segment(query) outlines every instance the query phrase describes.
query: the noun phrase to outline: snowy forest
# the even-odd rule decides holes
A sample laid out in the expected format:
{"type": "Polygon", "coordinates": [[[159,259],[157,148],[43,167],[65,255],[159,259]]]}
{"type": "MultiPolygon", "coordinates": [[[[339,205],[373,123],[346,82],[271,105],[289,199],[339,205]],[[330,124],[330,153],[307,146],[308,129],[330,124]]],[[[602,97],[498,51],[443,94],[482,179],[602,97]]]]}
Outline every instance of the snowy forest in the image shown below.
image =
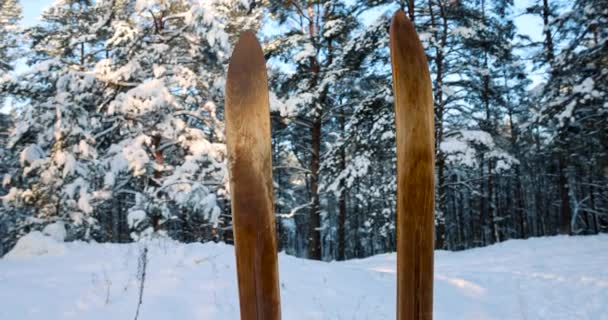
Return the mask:
{"type": "Polygon", "coordinates": [[[224,90],[230,53],[242,30],[255,30],[264,48],[269,75],[276,222],[279,249],[290,255],[319,260],[344,260],[395,251],[396,164],[394,119],[388,33],[391,15],[402,7],[418,30],[427,54],[433,85],[436,151],[435,248],[456,251],[514,239],[560,234],[581,235],[608,232],[608,6],[605,0],[529,0],[524,7],[511,0],[171,0],[54,0],[33,26],[22,25],[22,4],[17,0],[0,0],[0,197],[0,256],[8,252],[22,235],[49,227],[65,229],[66,240],[126,243],[154,237],[169,237],[182,242],[233,242],[224,127],[224,90]],[[515,19],[530,15],[542,24],[542,37],[535,39],[516,26],[515,19]]]}

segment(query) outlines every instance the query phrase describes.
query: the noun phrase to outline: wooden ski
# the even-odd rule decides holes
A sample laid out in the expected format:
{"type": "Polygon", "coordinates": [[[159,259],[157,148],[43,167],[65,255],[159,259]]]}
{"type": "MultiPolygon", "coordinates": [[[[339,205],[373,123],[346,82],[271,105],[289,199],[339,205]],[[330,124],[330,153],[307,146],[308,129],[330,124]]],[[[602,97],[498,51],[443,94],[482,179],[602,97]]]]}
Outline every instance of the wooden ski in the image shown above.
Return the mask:
{"type": "Polygon", "coordinates": [[[240,305],[241,320],[280,320],[280,301],[275,217],[274,217],[270,127],[269,100],[265,59],[261,47],[253,33],[248,31],[242,34],[233,52],[228,69],[225,104],[226,128],[232,211],[240,305]]]}
{"type": "Polygon", "coordinates": [[[397,11],[393,18],[390,29],[390,46],[395,106],[397,153],[397,320],[411,320],[432,319],[433,305],[434,194],[434,117],[431,81],[426,56],[414,27],[403,11],[397,11]]]}

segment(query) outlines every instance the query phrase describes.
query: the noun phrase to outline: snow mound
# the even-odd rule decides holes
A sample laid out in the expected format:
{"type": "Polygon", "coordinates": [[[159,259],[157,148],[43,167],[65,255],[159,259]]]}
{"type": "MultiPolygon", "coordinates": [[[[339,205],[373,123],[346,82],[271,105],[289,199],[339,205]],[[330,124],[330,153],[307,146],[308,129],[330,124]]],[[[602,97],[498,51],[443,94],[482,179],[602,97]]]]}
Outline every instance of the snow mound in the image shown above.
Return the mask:
{"type": "Polygon", "coordinates": [[[64,242],[66,237],[66,233],[65,224],[63,221],[59,221],[48,225],[43,229],[42,233],[52,238],[58,242],[64,242]]]}
{"type": "MultiPolygon", "coordinates": [[[[435,256],[434,320],[441,320],[538,320],[542,319],[561,320],[608,320],[608,235],[582,237],[562,236],[509,241],[488,247],[458,252],[437,251],[435,256]]],[[[18,320],[23,319],[133,319],[139,294],[138,263],[144,244],[60,243],[38,232],[27,236],[10,255],[29,254],[27,259],[0,259],[0,319],[18,320]],[[65,249],[65,253],[59,256],[52,254],[65,249]]],[[[396,300],[395,254],[385,254],[363,259],[329,263],[305,260],[279,254],[282,318],[288,320],[395,320],[396,300]]],[[[232,246],[224,244],[181,244],[170,240],[154,239],[146,243],[148,263],[140,320],[184,319],[239,319],[239,308],[234,251],[232,246]]]]}
{"type": "Polygon", "coordinates": [[[64,254],[66,250],[64,244],[55,239],[60,235],[56,228],[49,229],[45,228],[45,232],[49,232],[54,233],[54,236],[49,236],[37,231],[32,232],[20,238],[15,246],[5,257],[7,259],[18,259],[29,258],[44,255],[60,255],[64,254]]]}

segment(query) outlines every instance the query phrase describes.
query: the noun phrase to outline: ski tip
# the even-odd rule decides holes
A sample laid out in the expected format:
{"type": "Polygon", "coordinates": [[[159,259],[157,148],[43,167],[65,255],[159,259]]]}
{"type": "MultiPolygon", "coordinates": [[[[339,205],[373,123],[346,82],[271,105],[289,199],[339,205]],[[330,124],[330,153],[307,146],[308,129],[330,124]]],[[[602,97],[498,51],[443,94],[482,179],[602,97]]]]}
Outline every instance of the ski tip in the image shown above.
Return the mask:
{"type": "Polygon", "coordinates": [[[261,51],[261,47],[254,32],[250,30],[249,30],[242,32],[235,48],[235,52],[238,48],[242,47],[253,48],[258,47],[261,51]]]}
{"type": "Polygon", "coordinates": [[[262,49],[262,48],[256,37],[254,32],[250,31],[246,31],[241,34],[233,51],[230,61],[228,72],[228,76],[230,76],[231,72],[250,72],[259,69],[261,65],[265,68],[266,63],[262,49]]]}
{"type": "Polygon", "coordinates": [[[391,23],[390,32],[390,52],[396,108],[424,108],[422,109],[432,108],[432,89],[427,57],[422,44],[416,31],[414,25],[403,11],[399,10],[394,15],[391,23]]]}
{"type": "Polygon", "coordinates": [[[418,43],[420,42],[414,26],[403,10],[397,10],[393,16],[390,28],[390,37],[392,42],[395,41],[398,43],[402,43],[405,41],[409,42],[413,40],[418,43]]]}
{"type": "Polygon", "coordinates": [[[413,24],[404,11],[398,10],[393,16],[390,28],[390,44],[391,60],[393,68],[393,72],[417,74],[421,72],[428,75],[428,65],[425,52],[421,42],[413,24]]]}
{"type": "Polygon", "coordinates": [[[403,10],[397,10],[394,14],[391,21],[390,32],[392,34],[398,30],[405,28],[413,28],[413,26],[406,14],[403,10]]]}
{"type": "Polygon", "coordinates": [[[409,21],[409,20],[404,10],[400,9],[396,11],[393,16],[392,21],[393,25],[398,19],[401,23],[409,21]]]}

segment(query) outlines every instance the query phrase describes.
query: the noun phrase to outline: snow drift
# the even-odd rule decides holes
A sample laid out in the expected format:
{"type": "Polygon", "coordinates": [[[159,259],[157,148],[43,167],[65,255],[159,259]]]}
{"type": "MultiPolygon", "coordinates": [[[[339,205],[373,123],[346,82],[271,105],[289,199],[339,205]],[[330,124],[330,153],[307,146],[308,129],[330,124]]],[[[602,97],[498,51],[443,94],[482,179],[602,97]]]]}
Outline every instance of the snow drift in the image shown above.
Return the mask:
{"type": "MultiPolygon", "coordinates": [[[[510,241],[489,247],[459,252],[436,251],[435,292],[435,320],[466,319],[608,319],[608,235],[585,237],[553,237],[510,241]]],[[[90,244],[81,242],[63,243],[41,233],[33,233],[22,239],[15,249],[0,261],[0,319],[133,319],[138,297],[138,256],[145,244],[90,244]]],[[[233,247],[225,244],[182,244],[167,240],[148,242],[149,258],[143,299],[139,319],[145,320],[168,319],[239,319],[237,287],[233,247]]],[[[395,254],[384,254],[365,259],[329,263],[304,260],[281,254],[279,258],[283,318],[287,320],[336,319],[395,319],[395,254]]]]}

